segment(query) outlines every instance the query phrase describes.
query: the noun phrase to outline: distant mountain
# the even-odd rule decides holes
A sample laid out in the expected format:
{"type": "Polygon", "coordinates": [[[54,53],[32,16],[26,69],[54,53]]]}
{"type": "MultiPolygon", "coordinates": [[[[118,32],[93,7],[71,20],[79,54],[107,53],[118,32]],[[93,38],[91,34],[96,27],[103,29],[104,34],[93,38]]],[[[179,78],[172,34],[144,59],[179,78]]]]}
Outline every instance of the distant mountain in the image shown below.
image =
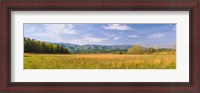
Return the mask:
{"type": "Polygon", "coordinates": [[[130,46],[132,45],[79,45],[67,43],[56,43],[62,45],[69,50],[70,53],[81,53],[79,54],[84,53],[116,53],[116,52],[120,53],[127,52],[128,48],[132,47],[130,46]]]}
{"type": "MultiPolygon", "coordinates": [[[[127,53],[128,49],[133,46],[131,45],[79,45],[67,43],[56,43],[62,45],[63,47],[68,49],[69,53],[81,54],[98,53],[113,53],[122,54],[127,53]]],[[[175,49],[165,48],[160,48],[160,50],[165,51],[170,51],[175,49]]],[[[143,47],[143,49],[145,52],[147,48],[143,47]]]]}

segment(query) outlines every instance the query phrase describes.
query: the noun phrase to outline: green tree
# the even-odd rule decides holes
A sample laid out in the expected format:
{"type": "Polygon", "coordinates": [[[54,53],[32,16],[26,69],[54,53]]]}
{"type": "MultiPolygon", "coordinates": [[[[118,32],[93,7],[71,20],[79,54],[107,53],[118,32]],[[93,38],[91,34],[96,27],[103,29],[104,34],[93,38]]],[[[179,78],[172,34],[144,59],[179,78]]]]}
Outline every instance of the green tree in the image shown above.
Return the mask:
{"type": "Polygon", "coordinates": [[[151,54],[155,52],[155,49],[152,47],[150,47],[146,49],[146,53],[151,54]]]}
{"type": "Polygon", "coordinates": [[[39,53],[66,53],[64,54],[68,53],[68,49],[63,47],[63,45],[61,46],[57,44],[54,44],[41,41],[33,39],[28,38],[24,38],[24,52],[28,52],[39,53]]]}

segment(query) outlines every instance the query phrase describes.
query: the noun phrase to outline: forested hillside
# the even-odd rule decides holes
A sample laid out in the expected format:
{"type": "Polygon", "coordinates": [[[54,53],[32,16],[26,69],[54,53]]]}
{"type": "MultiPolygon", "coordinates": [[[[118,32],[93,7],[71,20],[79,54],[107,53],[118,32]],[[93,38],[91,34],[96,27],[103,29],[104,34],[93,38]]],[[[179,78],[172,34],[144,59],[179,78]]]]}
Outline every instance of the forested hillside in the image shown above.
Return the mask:
{"type": "Polygon", "coordinates": [[[63,45],[49,43],[33,39],[27,38],[25,36],[24,41],[24,52],[40,53],[55,53],[53,54],[57,53],[62,54],[67,54],[69,53],[67,48],[64,48],[63,45]]]}

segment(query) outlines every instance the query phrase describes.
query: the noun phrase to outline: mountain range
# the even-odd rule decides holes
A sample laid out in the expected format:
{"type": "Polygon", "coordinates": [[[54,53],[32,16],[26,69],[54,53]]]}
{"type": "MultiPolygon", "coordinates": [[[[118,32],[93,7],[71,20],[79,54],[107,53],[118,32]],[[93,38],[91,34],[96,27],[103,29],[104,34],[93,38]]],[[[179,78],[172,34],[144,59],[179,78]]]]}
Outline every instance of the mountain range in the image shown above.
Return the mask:
{"type": "Polygon", "coordinates": [[[66,43],[57,43],[55,44],[64,45],[62,46],[68,49],[70,53],[112,53],[119,52],[117,53],[122,52],[127,52],[128,48],[129,48],[133,45],[81,45],[66,43]]]}

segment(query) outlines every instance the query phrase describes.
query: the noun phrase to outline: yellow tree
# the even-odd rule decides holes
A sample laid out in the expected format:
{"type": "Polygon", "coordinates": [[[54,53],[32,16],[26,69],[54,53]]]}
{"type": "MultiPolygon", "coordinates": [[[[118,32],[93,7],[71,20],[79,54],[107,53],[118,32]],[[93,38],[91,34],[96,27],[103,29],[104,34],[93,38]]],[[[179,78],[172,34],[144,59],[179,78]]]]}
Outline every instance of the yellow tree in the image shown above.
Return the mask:
{"type": "Polygon", "coordinates": [[[132,54],[142,54],[143,52],[143,47],[139,45],[133,45],[132,47],[128,49],[127,53],[132,54]]]}

